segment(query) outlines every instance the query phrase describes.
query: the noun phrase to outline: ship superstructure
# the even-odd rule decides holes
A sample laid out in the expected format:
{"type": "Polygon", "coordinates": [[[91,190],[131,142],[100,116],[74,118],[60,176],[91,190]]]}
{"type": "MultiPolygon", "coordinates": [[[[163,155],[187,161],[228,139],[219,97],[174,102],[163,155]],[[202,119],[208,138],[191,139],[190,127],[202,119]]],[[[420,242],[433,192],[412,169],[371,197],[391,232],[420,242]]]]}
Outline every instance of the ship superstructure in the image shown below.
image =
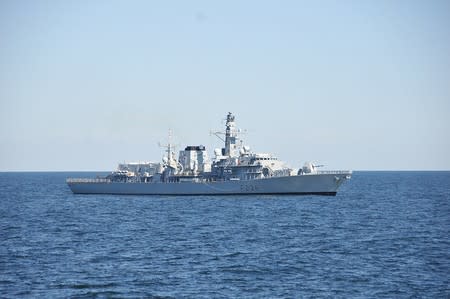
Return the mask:
{"type": "Polygon", "coordinates": [[[224,136],[224,147],[214,150],[214,157],[211,161],[204,145],[190,145],[180,151],[177,160],[175,155],[174,148],[170,141],[166,147],[166,153],[161,162],[151,162],[125,163],[119,164],[118,169],[103,179],[68,179],[67,183],[74,193],[144,194],[187,195],[242,194],[314,194],[335,195],[339,186],[351,177],[351,171],[319,171],[313,163],[307,163],[300,169],[291,168],[271,154],[252,152],[249,146],[244,145],[239,136],[240,130],[236,128],[235,117],[231,112],[227,114],[224,136]]]}

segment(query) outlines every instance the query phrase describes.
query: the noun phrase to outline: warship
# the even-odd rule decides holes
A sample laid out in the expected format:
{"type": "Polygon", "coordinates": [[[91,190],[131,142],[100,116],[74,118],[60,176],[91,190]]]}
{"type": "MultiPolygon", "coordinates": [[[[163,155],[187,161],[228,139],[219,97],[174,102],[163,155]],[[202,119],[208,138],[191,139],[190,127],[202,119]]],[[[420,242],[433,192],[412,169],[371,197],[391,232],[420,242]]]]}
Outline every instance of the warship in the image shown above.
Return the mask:
{"type": "Polygon", "coordinates": [[[345,170],[331,171],[319,170],[320,165],[307,162],[298,169],[292,168],[272,154],[253,152],[250,147],[244,144],[240,136],[242,131],[236,128],[235,117],[231,112],[227,114],[225,132],[214,132],[224,142],[224,146],[214,150],[214,157],[211,162],[204,145],[191,145],[180,151],[177,159],[174,151],[174,147],[170,142],[165,146],[167,154],[163,158],[161,162],[136,162],[119,164],[117,170],[102,178],[68,178],[66,181],[72,192],[78,194],[119,194],[142,195],[259,195],[265,194],[270,195],[294,194],[299,195],[326,195],[335,196],[340,185],[351,178],[352,171],[345,170]]]}

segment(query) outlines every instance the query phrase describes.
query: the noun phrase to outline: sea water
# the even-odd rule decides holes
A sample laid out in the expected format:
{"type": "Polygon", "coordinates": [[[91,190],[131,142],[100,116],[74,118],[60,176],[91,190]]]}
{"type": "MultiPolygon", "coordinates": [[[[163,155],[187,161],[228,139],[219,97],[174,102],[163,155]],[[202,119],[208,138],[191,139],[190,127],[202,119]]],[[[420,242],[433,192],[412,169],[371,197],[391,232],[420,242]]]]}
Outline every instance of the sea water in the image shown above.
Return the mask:
{"type": "Polygon", "coordinates": [[[446,298],[450,297],[450,172],[355,172],[352,179],[341,187],[336,197],[314,196],[155,196],[73,195],[65,182],[66,177],[93,175],[84,173],[0,173],[0,298],[50,297],[101,298],[105,297],[194,298],[279,298],[324,297],[402,298],[411,297],[446,298]]]}

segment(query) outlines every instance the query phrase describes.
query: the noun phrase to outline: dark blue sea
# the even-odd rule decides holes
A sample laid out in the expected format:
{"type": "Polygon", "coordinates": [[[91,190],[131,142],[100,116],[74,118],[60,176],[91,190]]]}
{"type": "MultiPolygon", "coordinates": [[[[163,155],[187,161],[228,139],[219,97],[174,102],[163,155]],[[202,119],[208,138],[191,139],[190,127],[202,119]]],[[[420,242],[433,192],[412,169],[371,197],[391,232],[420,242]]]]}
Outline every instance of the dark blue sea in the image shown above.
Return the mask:
{"type": "Polygon", "coordinates": [[[96,175],[91,173],[0,173],[0,298],[230,298],[297,298],[320,297],[361,298],[450,298],[450,172],[356,172],[335,197],[311,196],[255,196],[201,197],[73,195],[65,183],[66,177],[96,175]]]}

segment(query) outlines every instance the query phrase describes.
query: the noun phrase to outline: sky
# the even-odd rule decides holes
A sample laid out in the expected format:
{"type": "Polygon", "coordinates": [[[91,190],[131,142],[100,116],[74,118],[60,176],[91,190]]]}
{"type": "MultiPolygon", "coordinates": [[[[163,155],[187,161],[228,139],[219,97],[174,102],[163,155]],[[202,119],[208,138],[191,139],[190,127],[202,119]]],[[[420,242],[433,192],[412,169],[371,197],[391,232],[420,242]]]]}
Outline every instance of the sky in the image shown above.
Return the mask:
{"type": "Polygon", "coordinates": [[[187,145],[204,144],[213,155],[213,149],[221,147],[221,141],[210,134],[211,130],[223,130],[226,113],[234,112],[238,127],[247,130],[242,139],[256,152],[270,152],[297,168],[307,161],[325,165],[327,169],[375,170],[450,170],[450,1],[368,1],[113,1],[106,0],[54,1],[0,0],[0,171],[59,171],[112,170],[122,161],[160,161],[164,151],[157,142],[166,142],[169,128],[173,131],[173,141],[181,150],[187,145]]]}

